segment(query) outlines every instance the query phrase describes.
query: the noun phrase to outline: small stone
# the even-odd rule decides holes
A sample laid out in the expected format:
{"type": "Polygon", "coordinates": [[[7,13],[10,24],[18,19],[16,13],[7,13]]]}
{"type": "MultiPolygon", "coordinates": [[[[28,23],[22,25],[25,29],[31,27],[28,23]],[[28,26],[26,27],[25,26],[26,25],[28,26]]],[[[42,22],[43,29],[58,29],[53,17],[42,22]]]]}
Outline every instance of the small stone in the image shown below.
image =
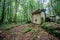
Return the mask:
{"type": "Polygon", "coordinates": [[[40,38],[40,36],[37,37],[40,38]]]}

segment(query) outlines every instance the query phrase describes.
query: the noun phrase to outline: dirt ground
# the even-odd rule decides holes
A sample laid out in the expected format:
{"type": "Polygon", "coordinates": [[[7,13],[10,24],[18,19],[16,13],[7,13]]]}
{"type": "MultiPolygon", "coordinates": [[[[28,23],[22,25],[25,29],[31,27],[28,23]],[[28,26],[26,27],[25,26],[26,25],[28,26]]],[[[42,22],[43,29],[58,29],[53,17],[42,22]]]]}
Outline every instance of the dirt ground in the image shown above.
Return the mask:
{"type": "Polygon", "coordinates": [[[4,32],[3,31],[1,35],[2,37],[0,37],[0,40],[2,40],[3,39],[3,40],[6,40],[5,38],[7,38],[7,40],[60,40],[54,36],[50,34],[48,34],[48,32],[45,31],[43,28],[37,26],[32,24],[24,24],[25,25],[17,26],[14,28],[8,31],[4,31],[4,32]],[[32,30],[24,34],[23,32],[26,27],[29,27],[32,28],[32,30]],[[37,34],[36,33],[33,33],[33,30],[38,28],[38,27],[39,33],[37,34]],[[2,37],[4,37],[2,38],[2,37]],[[4,39],[3,38],[4,38],[4,39]]]}

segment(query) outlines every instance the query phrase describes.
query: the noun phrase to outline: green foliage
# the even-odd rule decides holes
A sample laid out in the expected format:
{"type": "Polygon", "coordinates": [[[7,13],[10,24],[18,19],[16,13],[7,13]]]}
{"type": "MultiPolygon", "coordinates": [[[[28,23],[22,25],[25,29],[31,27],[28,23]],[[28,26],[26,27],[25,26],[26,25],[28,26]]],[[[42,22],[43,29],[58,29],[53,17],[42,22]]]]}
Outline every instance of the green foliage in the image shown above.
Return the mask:
{"type": "Polygon", "coordinates": [[[35,34],[39,34],[39,29],[37,28],[38,29],[34,29],[33,31],[35,34]]]}
{"type": "MultiPolygon", "coordinates": [[[[12,23],[10,24],[3,24],[0,26],[0,30],[9,30],[19,25],[23,25],[19,23],[18,24],[12,23]]],[[[25,23],[24,22],[24,24],[25,24],[25,23]]]]}
{"type": "Polygon", "coordinates": [[[60,19],[58,19],[57,22],[57,24],[60,24],[60,19]]]}
{"type": "Polygon", "coordinates": [[[42,4],[40,4],[39,2],[37,2],[35,0],[6,0],[4,1],[4,0],[2,0],[0,1],[0,21],[3,21],[1,22],[3,24],[4,22],[6,25],[7,23],[23,23],[23,22],[26,22],[31,20],[32,14],[31,14],[33,10],[35,10],[41,8],[41,6],[42,4]],[[6,5],[3,5],[3,3],[6,5]],[[5,10],[3,11],[3,9],[5,10]],[[4,7],[4,8],[3,8],[4,7]],[[4,13],[3,12],[4,12],[4,13]],[[4,15],[3,15],[4,14],[4,15]]]}
{"type": "Polygon", "coordinates": [[[31,31],[31,28],[29,27],[25,28],[24,27],[23,33],[26,33],[31,31]]]}
{"type": "Polygon", "coordinates": [[[58,0],[50,0],[49,4],[48,2],[48,7],[50,7],[50,9],[49,9],[51,14],[60,16],[60,10],[59,12],[60,8],[60,1],[58,0]],[[51,11],[51,9],[52,9],[52,10],[51,11]]]}
{"type": "Polygon", "coordinates": [[[41,27],[43,28],[51,34],[53,34],[55,36],[60,37],[59,34],[60,36],[60,32],[58,32],[55,28],[51,27],[48,23],[48,25],[44,23],[44,25],[43,23],[41,27]]]}

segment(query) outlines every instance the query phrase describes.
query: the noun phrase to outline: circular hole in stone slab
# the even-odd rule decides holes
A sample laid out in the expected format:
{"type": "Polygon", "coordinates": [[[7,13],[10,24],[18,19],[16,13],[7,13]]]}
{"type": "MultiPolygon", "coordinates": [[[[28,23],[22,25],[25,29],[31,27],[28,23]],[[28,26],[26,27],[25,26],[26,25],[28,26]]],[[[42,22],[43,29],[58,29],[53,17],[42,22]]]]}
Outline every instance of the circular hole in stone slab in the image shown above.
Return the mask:
{"type": "Polygon", "coordinates": [[[37,22],[37,19],[35,19],[35,22],[37,22]]]}

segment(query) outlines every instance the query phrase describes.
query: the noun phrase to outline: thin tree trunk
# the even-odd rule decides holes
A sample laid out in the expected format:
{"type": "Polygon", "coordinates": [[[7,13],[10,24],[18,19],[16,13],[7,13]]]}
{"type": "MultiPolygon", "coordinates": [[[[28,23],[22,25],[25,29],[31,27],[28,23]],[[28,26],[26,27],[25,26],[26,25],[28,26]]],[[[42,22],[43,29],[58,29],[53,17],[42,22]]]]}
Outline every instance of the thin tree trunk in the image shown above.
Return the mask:
{"type": "Polygon", "coordinates": [[[16,23],[17,22],[16,17],[17,19],[17,9],[18,3],[17,5],[17,0],[15,0],[15,13],[14,22],[16,23]]]}
{"type": "Polygon", "coordinates": [[[1,22],[0,23],[3,23],[5,15],[5,0],[3,1],[2,10],[1,22]]]}

